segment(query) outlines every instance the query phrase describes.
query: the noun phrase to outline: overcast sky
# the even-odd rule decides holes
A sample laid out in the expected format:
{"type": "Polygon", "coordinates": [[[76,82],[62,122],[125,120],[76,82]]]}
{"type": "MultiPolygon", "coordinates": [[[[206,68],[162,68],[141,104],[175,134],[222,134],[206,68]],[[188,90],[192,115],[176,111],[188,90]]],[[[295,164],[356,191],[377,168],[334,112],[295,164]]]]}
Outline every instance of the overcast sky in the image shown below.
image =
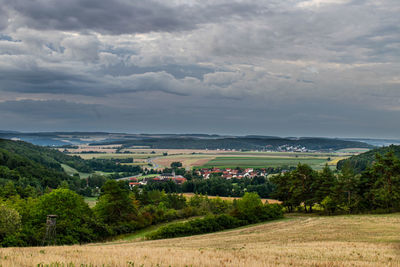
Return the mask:
{"type": "Polygon", "coordinates": [[[400,0],[237,0],[43,0],[0,0],[0,130],[43,131],[103,131],[141,133],[194,133],[253,134],[291,136],[388,137],[400,138],[400,0]]]}

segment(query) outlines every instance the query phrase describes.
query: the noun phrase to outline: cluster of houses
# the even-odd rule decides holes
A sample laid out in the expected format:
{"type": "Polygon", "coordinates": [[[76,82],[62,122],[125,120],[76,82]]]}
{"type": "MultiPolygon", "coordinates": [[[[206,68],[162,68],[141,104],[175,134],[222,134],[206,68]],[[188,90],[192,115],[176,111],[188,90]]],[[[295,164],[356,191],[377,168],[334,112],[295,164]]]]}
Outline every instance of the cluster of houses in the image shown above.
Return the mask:
{"type": "MultiPolygon", "coordinates": [[[[239,179],[246,178],[253,178],[257,176],[268,176],[266,169],[258,169],[248,168],[244,169],[218,168],[203,168],[198,170],[197,169],[197,174],[205,179],[209,179],[214,174],[226,179],[230,179],[235,178],[239,179]]],[[[181,175],[177,175],[173,172],[171,173],[163,173],[158,176],[150,178],[146,178],[134,177],[129,178],[129,185],[131,188],[142,185],[147,185],[149,181],[156,182],[162,182],[173,181],[177,184],[182,184],[188,180],[181,175]]]]}
{"type": "Polygon", "coordinates": [[[286,145],[282,145],[277,148],[276,151],[283,152],[311,152],[306,147],[298,145],[297,146],[293,145],[289,145],[285,144],[286,145]]]}
{"type": "Polygon", "coordinates": [[[151,178],[147,178],[139,179],[137,177],[133,177],[129,178],[129,186],[132,188],[136,186],[143,185],[147,185],[147,184],[150,180],[154,182],[163,182],[172,181],[176,183],[177,184],[182,184],[187,181],[187,179],[180,175],[175,175],[175,171],[171,173],[164,173],[159,175],[159,176],[151,178]]]}
{"type": "Polygon", "coordinates": [[[247,168],[243,170],[237,169],[225,168],[227,169],[219,168],[215,168],[207,169],[209,168],[198,169],[198,175],[203,177],[204,179],[208,179],[214,174],[219,175],[223,178],[227,179],[238,178],[238,179],[245,178],[253,178],[257,176],[266,176],[267,174],[266,170],[264,169],[259,169],[255,170],[252,168],[247,168]]]}

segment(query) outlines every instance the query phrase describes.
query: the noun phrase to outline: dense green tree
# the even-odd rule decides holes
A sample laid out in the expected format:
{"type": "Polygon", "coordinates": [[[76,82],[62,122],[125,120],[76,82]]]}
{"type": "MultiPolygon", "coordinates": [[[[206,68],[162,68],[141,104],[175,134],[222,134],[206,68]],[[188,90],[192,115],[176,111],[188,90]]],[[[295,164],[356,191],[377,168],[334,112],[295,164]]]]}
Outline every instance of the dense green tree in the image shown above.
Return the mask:
{"type": "Polygon", "coordinates": [[[114,180],[109,180],[102,186],[102,191],[94,210],[98,218],[105,223],[112,226],[115,226],[131,222],[135,219],[138,213],[137,208],[134,204],[135,202],[134,196],[129,194],[129,189],[126,188],[123,182],[118,182],[114,180]]]}
{"type": "Polygon", "coordinates": [[[291,174],[291,179],[292,183],[290,189],[292,190],[293,194],[294,201],[302,203],[306,212],[312,212],[312,207],[317,201],[316,197],[316,193],[318,185],[318,181],[317,179],[318,175],[309,165],[305,164],[301,164],[299,163],[297,167],[291,174]]]}
{"type": "Polygon", "coordinates": [[[233,212],[232,211],[233,216],[238,218],[239,219],[247,221],[251,223],[258,222],[261,214],[262,212],[263,204],[259,196],[255,193],[245,193],[243,197],[235,202],[235,204],[233,212]]]}
{"type": "Polygon", "coordinates": [[[6,204],[0,204],[0,243],[5,236],[13,234],[18,231],[21,225],[21,217],[19,213],[14,209],[5,205],[6,204]]]}
{"type": "Polygon", "coordinates": [[[328,165],[324,165],[326,166],[318,173],[318,176],[314,186],[316,190],[315,191],[316,196],[315,197],[316,203],[321,204],[321,202],[326,198],[324,197],[330,196],[332,192],[337,181],[335,175],[328,165]]]}
{"type": "Polygon", "coordinates": [[[360,183],[360,176],[355,174],[354,170],[349,164],[345,164],[342,169],[338,176],[338,182],[335,189],[336,197],[338,203],[341,203],[341,208],[350,213],[356,211],[361,200],[361,196],[358,193],[358,187],[360,183]]]}
{"type": "Polygon", "coordinates": [[[182,163],[180,162],[172,162],[170,166],[172,167],[170,168],[178,168],[182,167],[182,163]]]}
{"type": "Polygon", "coordinates": [[[92,212],[81,196],[68,189],[59,188],[53,191],[40,197],[37,204],[34,208],[33,213],[33,219],[31,222],[32,226],[41,234],[43,239],[47,215],[57,215],[57,244],[69,244],[94,241],[98,239],[100,233],[96,231],[100,226],[94,221],[92,212]]]}
{"type": "Polygon", "coordinates": [[[400,160],[395,156],[393,151],[389,151],[388,153],[383,156],[376,154],[376,162],[372,166],[368,172],[368,176],[369,176],[373,183],[371,192],[373,195],[373,204],[379,208],[389,210],[393,209],[398,210],[400,207],[400,160]]]}

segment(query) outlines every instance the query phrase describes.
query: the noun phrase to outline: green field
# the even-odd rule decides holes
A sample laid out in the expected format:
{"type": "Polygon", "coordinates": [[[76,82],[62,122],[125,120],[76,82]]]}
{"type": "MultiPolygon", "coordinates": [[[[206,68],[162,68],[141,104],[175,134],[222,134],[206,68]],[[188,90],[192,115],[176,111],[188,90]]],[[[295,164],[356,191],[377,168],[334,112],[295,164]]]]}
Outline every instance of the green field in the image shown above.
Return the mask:
{"type": "Polygon", "coordinates": [[[297,166],[298,163],[307,164],[316,169],[320,169],[328,162],[327,158],[287,158],[279,157],[281,158],[267,157],[218,157],[212,160],[201,166],[207,168],[211,167],[228,168],[242,167],[243,168],[247,167],[250,168],[259,168],[268,167],[297,166]]]}
{"type": "Polygon", "coordinates": [[[61,164],[61,165],[65,172],[69,175],[79,174],[80,178],[84,179],[85,178],[89,177],[90,175],[90,173],[84,173],[80,172],[73,168],[65,164],[61,164]]]}

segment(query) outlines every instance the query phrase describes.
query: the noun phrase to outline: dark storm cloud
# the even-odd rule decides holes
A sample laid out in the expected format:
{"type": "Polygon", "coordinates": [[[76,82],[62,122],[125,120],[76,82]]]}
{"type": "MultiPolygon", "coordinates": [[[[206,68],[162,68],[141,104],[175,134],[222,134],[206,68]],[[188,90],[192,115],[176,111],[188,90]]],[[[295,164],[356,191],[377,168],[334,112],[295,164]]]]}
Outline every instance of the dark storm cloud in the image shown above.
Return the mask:
{"type": "Polygon", "coordinates": [[[32,100],[20,100],[18,101],[10,101],[0,102],[0,112],[6,116],[12,114],[16,114],[21,115],[27,119],[50,120],[59,120],[76,119],[80,117],[88,117],[95,118],[99,117],[98,112],[100,109],[100,105],[93,105],[73,103],[60,100],[49,100],[42,101],[32,100]]]}
{"type": "Polygon", "coordinates": [[[116,0],[112,1],[104,0],[70,0],[66,1],[44,0],[35,1],[19,0],[2,0],[6,6],[17,13],[19,21],[23,26],[37,29],[73,31],[93,31],[111,34],[134,33],[144,33],[154,31],[162,31],[169,32],[194,29],[200,23],[207,23],[221,19],[221,17],[227,17],[232,15],[245,16],[256,13],[259,11],[257,6],[238,3],[223,4],[210,6],[193,6],[183,5],[175,6],[167,5],[168,2],[147,0],[148,1],[136,0],[116,0]]]}
{"type": "Polygon", "coordinates": [[[92,73],[81,74],[68,70],[62,69],[56,70],[34,67],[29,68],[8,70],[6,69],[0,71],[0,79],[2,82],[0,85],[0,91],[6,91],[18,93],[68,95],[105,96],[116,94],[138,92],[145,91],[149,92],[154,91],[163,92],[169,94],[184,96],[190,94],[191,88],[198,80],[194,78],[187,79],[185,75],[182,79],[177,79],[172,75],[164,71],[154,72],[143,72],[136,74],[121,76],[114,76],[101,74],[95,75],[92,73]]]}
{"type": "Polygon", "coordinates": [[[60,71],[37,68],[30,68],[32,69],[14,70],[0,70],[0,77],[1,82],[0,86],[0,90],[7,91],[25,93],[39,93],[62,94],[97,94],[99,93],[89,89],[93,89],[96,82],[91,78],[85,77],[82,75],[74,74],[70,74],[64,71],[60,71]]]}
{"type": "Polygon", "coordinates": [[[160,99],[149,105],[145,103],[128,106],[113,107],[100,104],[88,104],[54,100],[25,100],[0,102],[0,125],[6,125],[8,129],[16,129],[28,131],[68,130],[72,131],[78,129],[86,131],[104,130],[142,132],[184,132],[193,131],[198,132],[236,134],[265,134],[284,135],[290,133],[294,133],[293,129],[296,128],[296,135],[310,135],[310,131],[318,126],[318,135],[335,136],[358,136],[361,130],[367,132],[369,136],[395,136],[396,125],[386,125],[386,121],[381,118],[393,121],[397,119],[397,112],[372,111],[357,105],[349,105],[338,103],[330,103],[326,101],[310,103],[290,103],[299,112],[293,113],[288,104],[280,108],[268,106],[236,106],[239,102],[229,100],[216,102],[220,105],[216,105],[205,108],[200,106],[196,102],[187,102],[177,98],[168,98],[172,101],[160,99]],[[265,125],[264,129],[260,130],[259,124],[265,125]],[[169,105],[174,105],[177,109],[171,109],[169,105]],[[189,131],[187,125],[191,126],[189,131]],[[260,113],[265,115],[260,117],[260,113]]]}

